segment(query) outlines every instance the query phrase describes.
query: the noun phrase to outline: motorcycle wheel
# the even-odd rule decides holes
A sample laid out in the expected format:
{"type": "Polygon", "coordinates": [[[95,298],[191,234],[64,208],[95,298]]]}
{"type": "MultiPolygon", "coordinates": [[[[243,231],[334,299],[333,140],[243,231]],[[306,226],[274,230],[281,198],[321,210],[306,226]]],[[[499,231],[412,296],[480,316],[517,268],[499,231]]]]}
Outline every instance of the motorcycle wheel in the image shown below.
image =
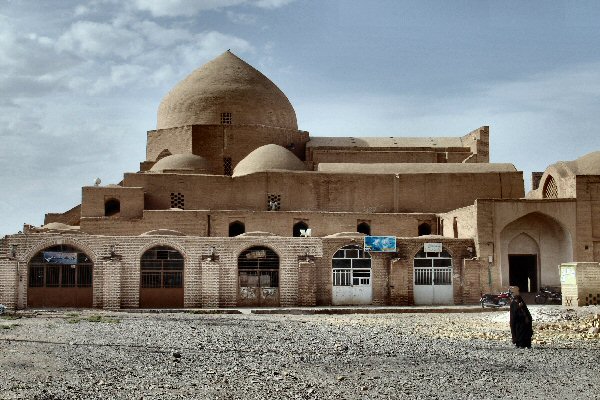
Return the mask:
{"type": "Polygon", "coordinates": [[[535,299],[536,304],[545,304],[547,301],[547,297],[543,295],[537,295],[536,294],[535,299]]]}

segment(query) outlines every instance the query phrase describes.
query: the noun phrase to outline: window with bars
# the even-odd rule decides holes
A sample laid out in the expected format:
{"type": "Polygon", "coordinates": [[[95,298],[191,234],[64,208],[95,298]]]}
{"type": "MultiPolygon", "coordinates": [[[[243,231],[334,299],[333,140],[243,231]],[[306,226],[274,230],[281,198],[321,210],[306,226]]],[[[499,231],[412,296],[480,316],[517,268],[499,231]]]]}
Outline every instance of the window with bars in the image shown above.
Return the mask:
{"type": "Polygon", "coordinates": [[[267,210],[270,211],[279,211],[281,207],[281,195],[279,194],[267,194],[267,210]]]}
{"type": "Polygon", "coordinates": [[[371,277],[371,258],[370,254],[357,245],[348,245],[337,250],[332,259],[333,286],[357,286],[370,285],[371,277]]]}
{"type": "Polygon", "coordinates": [[[271,248],[260,246],[255,246],[243,251],[238,258],[238,269],[239,287],[275,288],[279,287],[279,256],[271,248]]]}
{"type": "Polygon", "coordinates": [[[185,205],[184,200],[184,194],[180,193],[170,193],[171,207],[172,208],[178,208],[184,210],[185,205]]]}
{"type": "Polygon", "coordinates": [[[225,112],[221,113],[221,124],[232,124],[232,113],[230,112],[225,112]]]}
{"type": "Polygon", "coordinates": [[[424,247],[414,256],[414,283],[419,286],[436,284],[434,285],[452,285],[452,258],[448,251],[444,249],[440,252],[425,252],[424,247]]]}
{"type": "Polygon", "coordinates": [[[232,158],[230,157],[224,157],[223,160],[223,165],[224,175],[228,176],[232,176],[233,172],[233,167],[232,158]]]}
{"type": "Polygon", "coordinates": [[[140,266],[141,288],[179,288],[183,287],[183,278],[184,260],[182,255],[176,250],[166,246],[159,246],[146,251],[142,256],[140,266]]]}
{"type": "Polygon", "coordinates": [[[37,253],[32,259],[29,265],[28,287],[49,287],[53,288],[82,287],[92,287],[93,274],[93,264],[89,258],[83,253],[79,252],[76,248],[64,245],[53,246],[37,253]],[[67,261],[66,254],[73,254],[74,257],[71,263],[65,264],[67,261]]]}

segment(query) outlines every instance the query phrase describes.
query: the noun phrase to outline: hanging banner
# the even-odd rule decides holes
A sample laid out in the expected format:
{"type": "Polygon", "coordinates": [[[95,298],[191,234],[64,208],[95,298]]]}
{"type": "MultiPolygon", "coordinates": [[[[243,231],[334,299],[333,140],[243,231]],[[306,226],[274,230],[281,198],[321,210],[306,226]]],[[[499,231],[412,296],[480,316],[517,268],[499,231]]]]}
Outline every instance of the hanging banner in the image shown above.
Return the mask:
{"type": "Polygon", "coordinates": [[[67,252],[58,252],[48,251],[43,253],[43,257],[46,262],[51,264],[72,265],[77,264],[77,253],[67,252]]]}
{"type": "Polygon", "coordinates": [[[377,252],[396,252],[396,236],[366,236],[364,239],[364,248],[366,251],[377,252]]]}

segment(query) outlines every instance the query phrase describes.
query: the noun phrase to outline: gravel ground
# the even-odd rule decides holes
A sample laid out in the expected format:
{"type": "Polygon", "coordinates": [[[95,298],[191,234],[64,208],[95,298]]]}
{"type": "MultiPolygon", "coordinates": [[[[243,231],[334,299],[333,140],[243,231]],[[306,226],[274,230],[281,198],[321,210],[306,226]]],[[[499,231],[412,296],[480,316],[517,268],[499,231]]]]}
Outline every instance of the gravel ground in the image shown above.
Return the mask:
{"type": "Polygon", "coordinates": [[[600,335],[592,332],[600,317],[598,307],[571,311],[555,306],[531,306],[536,336],[533,349],[517,349],[511,346],[507,311],[466,313],[335,315],[266,315],[170,313],[164,314],[90,311],[68,312],[41,312],[0,319],[0,399],[194,399],[198,398],[239,399],[291,398],[306,399],[370,399],[374,398],[447,399],[498,399],[599,398],[600,335]]]}

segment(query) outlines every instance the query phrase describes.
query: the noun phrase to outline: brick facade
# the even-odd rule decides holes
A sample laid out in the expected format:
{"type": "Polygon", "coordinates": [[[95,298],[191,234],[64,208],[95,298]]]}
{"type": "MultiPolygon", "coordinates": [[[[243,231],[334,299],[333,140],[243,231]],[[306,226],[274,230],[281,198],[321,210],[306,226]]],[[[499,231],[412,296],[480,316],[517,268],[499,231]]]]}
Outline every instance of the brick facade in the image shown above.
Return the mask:
{"type": "MultiPolygon", "coordinates": [[[[86,254],[93,262],[93,305],[100,309],[139,308],[140,284],[140,260],[145,251],[157,246],[167,246],[180,252],[184,258],[184,307],[191,308],[233,307],[238,305],[238,285],[237,258],[242,251],[254,246],[267,246],[279,255],[279,290],[281,307],[332,305],[332,257],[337,250],[349,244],[362,246],[363,238],[360,234],[322,238],[302,238],[278,237],[267,234],[245,235],[234,238],[210,238],[179,236],[134,237],[69,234],[58,235],[34,233],[13,235],[5,238],[4,250],[15,245],[16,254],[14,259],[0,258],[0,302],[13,309],[27,307],[28,263],[36,253],[57,244],[67,244],[86,254]]],[[[479,264],[469,259],[467,272],[463,272],[463,264],[470,255],[468,251],[474,244],[471,240],[435,237],[399,238],[397,253],[371,253],[372,305],[412,305],[412,259],[426,241],[440,241],[453,256],[454,274],[454,303],[459,304],[477,301],[475,294],[479,288],[479,264]],[[475,285],[477,289],[465,289],[465,283],[475,285]]]]}

